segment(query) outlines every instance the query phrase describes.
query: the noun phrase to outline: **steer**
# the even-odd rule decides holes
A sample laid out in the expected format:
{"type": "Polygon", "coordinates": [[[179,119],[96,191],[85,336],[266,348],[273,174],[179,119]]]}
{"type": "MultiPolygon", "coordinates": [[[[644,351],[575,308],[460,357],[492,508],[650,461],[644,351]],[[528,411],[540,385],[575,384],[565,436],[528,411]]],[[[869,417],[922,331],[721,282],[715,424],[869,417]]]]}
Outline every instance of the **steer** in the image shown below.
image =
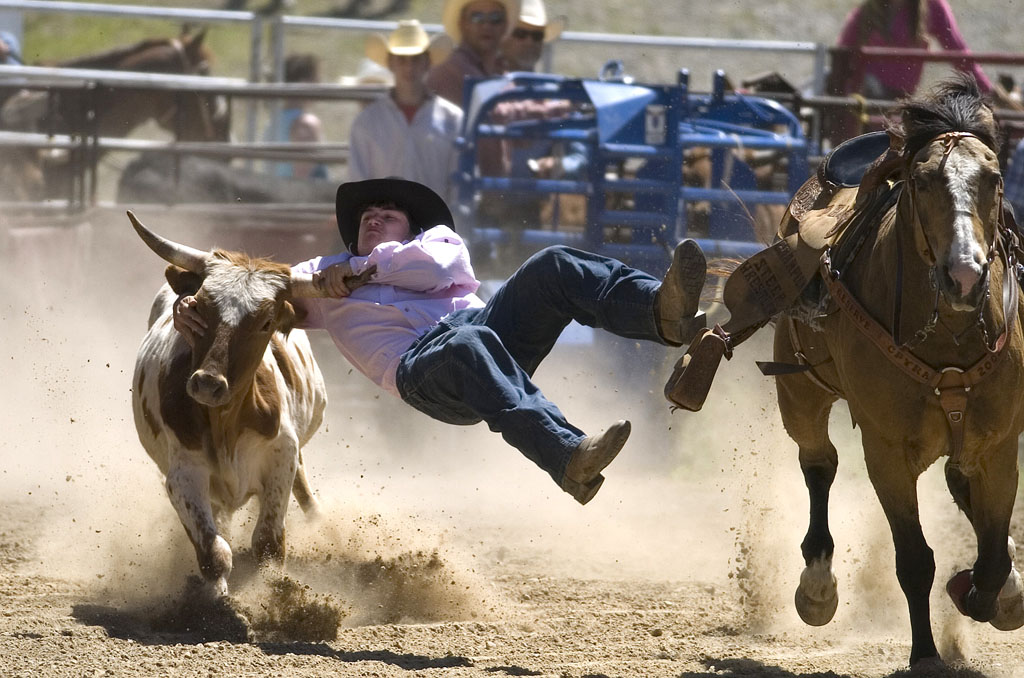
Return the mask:
{"type": "MultiPolygon", "coordinates": [[[[139,349],[133,381],[133,412],[140,441],[164,475],[167,494],[195,549],[200,570],[215,595],[226,595],[233,551],[217,527],[253,496],[259,499],[259,515],[250,541],[257,560],[283,563],[285,555],[285,517],[291,493],[308,516],[319,508],[305,475],[301,450],[321,424],[326,404],[325,384],[304,331],[291,329],[302,314],[290,301],[297,296],[323,296],[310,275],[293,274],[286,265],[227,251],[204,252],[172,242],[150,232],[129,210],[128,215],[137,233],[154,252],[172,264],[166,271],[167,282],[157,294],[149,318],[149,328],[139,349]],[[172,325],[172,307],[179,294],[196,295],[197,309],[208,325],[193,349],[172,325]]],[[[365,282],[365,276],[350,280],[356,286],[365,282]]]]}

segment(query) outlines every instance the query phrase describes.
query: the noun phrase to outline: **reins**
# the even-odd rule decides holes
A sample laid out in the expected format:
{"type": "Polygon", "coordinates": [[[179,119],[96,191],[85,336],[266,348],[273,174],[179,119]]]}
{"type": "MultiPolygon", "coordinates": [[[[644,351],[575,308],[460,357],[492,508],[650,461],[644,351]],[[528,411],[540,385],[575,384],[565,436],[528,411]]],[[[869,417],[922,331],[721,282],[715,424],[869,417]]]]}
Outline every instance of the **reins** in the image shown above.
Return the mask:
{"type": "MultiPolygon", "coordinates": [[[[916,381],[932,388],[944,413],[951,438],[950,466],[959,466],[963,448],[964,424],[969,392],[994,370],[1015,327],[1019,291],[1016,276],[1016,260],[1013,234],[1008,233],[1002,209],[1002,183],[997,194],[998,217],[988,255],[990,263],[998,253],[1002,255],[1005,266],[1002,291],[1003,328],[994,342],[990,342],[983,315],[985,303],[980,304],[980,320],[986,354],[966,370],[955,366],[935,367],[917,357],[910,348],[924,341],[930,333],[927,327],[918,331],[912,344],[899,342],[900,300],[902,293],[902,263],[898,264],[896,298],[892,332],[888,331],[870,315],[840,279],[832,265],[830,251],[826,250],[821,259],[820,271],[830,295],[864,335],[895,365],[905,374],[916,381]]],[[[933,272],[936,261],[924,232],[916,206],[916,186],[908,178],[913,222],[927,248],[925,254],[933,272]]],[[[975,136],[965,132],[950,132],[937,136],[933,141],[942,140],[945,145],[940,169],[944,168],[946,160],[960,140],[975,136]]],[[[936,307],[929,325],[933,328],[938,314],[938,295],[936,295],[936,307]]],[[[897,257],[902,260],[902,250],[897,228],[897,257]]],[[[986,282],[986,300],[989,295],[986,282]]]]}

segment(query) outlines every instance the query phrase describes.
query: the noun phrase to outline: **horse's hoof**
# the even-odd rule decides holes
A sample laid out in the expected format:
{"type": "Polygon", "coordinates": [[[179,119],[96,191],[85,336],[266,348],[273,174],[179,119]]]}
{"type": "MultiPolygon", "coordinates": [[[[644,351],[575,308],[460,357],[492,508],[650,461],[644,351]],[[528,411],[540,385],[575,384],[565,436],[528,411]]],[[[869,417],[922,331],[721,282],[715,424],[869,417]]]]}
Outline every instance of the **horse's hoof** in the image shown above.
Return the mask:
{"type": "Polygon", "coordinates": [[[1008,631],[1015,630],[1024,625],[1024,588],[1020,575],[1016,569],[1012,569],[997,598],[997,614],[989,621],[997,630],[1008,631]]]}
{"type": "Polygon", "coordinates": [[[800,587],[796,592],[794,601],[798,614],[803,622],[812,626],[822,626],[830,622],[836,612],[838,604],[838,594],[834,593],[829,600],[813,600],[806,595],[800,587]]]}
{"type": "Polygon", "coordinates": [[[910,666],[913,673],[929,675],[929,674],[941,672],[944,673],[947,668],[946,663],[937,655],[923,657],[911,662],[910,666]]]}
{"type": "Polygon", "coordinates": [[[827,624],[833,618],[838,606],[837,581],[831,570],[829,561],[823,562],[819,561],[805,568],[801,575],[800,582],[795,594],[794,602],[799,616],[807,625],[820,626],[827,624]]]}
{"type": "Polygon", "coordinates": [[[958,611],[965,616],[970,616],[966,607],[966,596],[972,585],[972,570],[962,570],[947,581],[946,588],[947,593],[951,598],[958,611]]]}

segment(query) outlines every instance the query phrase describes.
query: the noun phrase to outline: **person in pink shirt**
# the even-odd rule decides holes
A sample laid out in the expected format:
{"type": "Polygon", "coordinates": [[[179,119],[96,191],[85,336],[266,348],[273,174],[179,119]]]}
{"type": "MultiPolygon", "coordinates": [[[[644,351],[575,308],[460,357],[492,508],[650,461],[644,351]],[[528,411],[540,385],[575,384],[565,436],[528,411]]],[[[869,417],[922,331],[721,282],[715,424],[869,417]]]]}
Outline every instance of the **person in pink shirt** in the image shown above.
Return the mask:
{"type": "MultiPolygon", "coordinates": [[[[482,421],[546,472],[582,505],[590,501],[604,482],[602,472],[624,446],[632,426],[622,419],[600,434],[589,436],[571,423],[532,381],[532,375],[571,320],[623,336],[679,346],[689,341],[705,320],[696,310],[706,273],[704,255],[691,239],[679,244],[663,281],[609,258],[563,246],[548,247],[525,262],[485,304],[475,293],[479,287],[464,240],[455,232],[451,213],[441,197],[423,185],[396,177],[344,183],[338,189],[336,211],[340,234],[347,251],[298,263],[292,270],[311,274],[329,298],[291,300],[303,317],[298,327],[326,330],[351,364],[383,389],[437,420],[465,426],[482,421]],[[372,270],[369,284],[349,286],[352,277],[372,270]]],[[[174,325],[191,343],[205,331],[194,297],[184,296],[174,306],[174,325]]]]}
{"type": "MultiPolygon", "coordinates": [[[[929,48],[928,37],[932,37],[942,49],[950,51],[966,51],[968,47],[959,29],[947,0],[865,0],[851,11],[843,24],[837,43],[838,47],[855,48],[863,46],[878,46],[902,48],[929,48]]],[[[835,81],[833,93],[846,95],[857,93],[871,99],[895,99],[913,94],[921,79],[924,63],[920,61],[884,60],[860,60],[852,52],[844,65],[842,57],[833,63],[835,81]]],[[[991,83],[977,64],[963,62],[956,65],[959,69],[973,73],[984,93],[992,90],[991,83]]]]}

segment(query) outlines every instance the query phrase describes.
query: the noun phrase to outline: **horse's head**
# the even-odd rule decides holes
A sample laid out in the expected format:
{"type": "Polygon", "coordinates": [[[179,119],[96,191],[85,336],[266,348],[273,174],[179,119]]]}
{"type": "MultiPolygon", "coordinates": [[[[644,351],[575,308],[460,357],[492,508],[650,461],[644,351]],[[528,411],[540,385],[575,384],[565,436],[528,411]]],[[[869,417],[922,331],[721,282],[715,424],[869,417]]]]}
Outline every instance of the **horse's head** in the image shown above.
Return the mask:
{"type": "Polygon", "coordinates": [[[960,311],[975,310],[984,299],[988,286],[988,267],[995,254],[995,241],[1001,215],[1002,179],[997,158],[998,130],[990,109],[984,104],[974,79],[960,78],[940,86],[932,96],[905,102],[900,109],[905,151],[908,161],[903,206],[906,227],[911,228],[917,250],[934,272],[936,285],[951,308],[960,311]]]}
{"type": "MultiPolygon", "coordinates": [[[[122,90],[102,90],[97,95],[98,124],[97,131],[101,136],[120,136],[151,119],[183,141],[228,141],[230,121],[225,97],[200,91],[174,91],[154,89],[122,90]]],[[[205,29],[194,33],[186,27],[178,37],[147,39],[126,47],[115,48],[99,54],[84,56],[58,64],[65,67],[188,75],[209,75],[212,55],[205,43],[205,29]]],[[[66,127],[73,127],[82,107],[81,93],[65,92],[59,97],[57,115],[66,127]]]]}
{"type": "MultiPolygon", "coordinates": [[[[175,94],[154,92],[151,97],[162,108],[155,116],[157,123],[183,141],[228,141],[230,129],[230,118],[225,96],[202,92],[180,92],[175,94]]],[[[151,72],[161,72],[186,75],[209,75],[211,71],[212,53],[205,43],[206,29],[194,33],[186,26],[177,38],[150,41],[145,49],[141,49],[122,62],[119,69],[151,72]]]]}
{"type": "Polygon", "coordinates": [[[107,53],[107,55],[118,55],[117,60],[105,66],[118,70],[191,75],[209,75],[212,54],[205,44],[205,28],[194,34],[186,27],[179,36],[174,38],[144,40],[128,48],[107,53]]]}
{"type": "MultiPolygon", "coordinates": [[[[188,124],[177,130],[178,139],[186,141],[228,141],[230,137],[230,110],[227,98],[222,95],[197,92],[191,96],[179,97],[182,117],[188,124]]],[[[178,39],[182,46],[186,73],[201,75],[210,75],[213,57],[212,53],[204,43],[205,29],[193,34],[186,26],[178,39]]]]}

